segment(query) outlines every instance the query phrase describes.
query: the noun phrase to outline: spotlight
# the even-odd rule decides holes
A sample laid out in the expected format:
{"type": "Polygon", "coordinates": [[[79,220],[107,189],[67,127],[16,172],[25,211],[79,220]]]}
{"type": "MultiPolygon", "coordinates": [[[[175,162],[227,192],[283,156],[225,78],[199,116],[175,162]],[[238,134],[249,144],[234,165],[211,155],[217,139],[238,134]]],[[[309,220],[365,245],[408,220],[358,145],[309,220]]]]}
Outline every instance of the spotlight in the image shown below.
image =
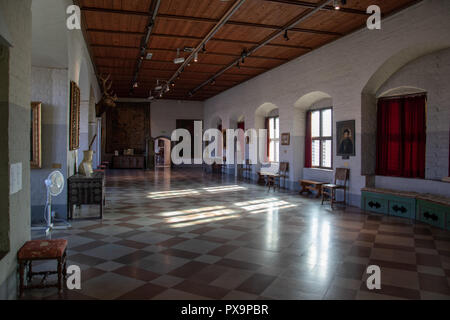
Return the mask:
{"type": "Polygon", "coordinates": [[[284,35],[284,39],[287,41],[289,41],[290,40],[288,36],[288,30],[286,30],[284,35]]]}
{"type": "Polygon", "coordinates": [[[165,91],[168,92],[170,91],[170,87],[168,86],[167,86],[165,91]]]}
{"type": "Polygon", "coordinates": [[[136,81],[133,85],[133,88],[138,88],[138,84],[136,81]]]}
{"type": "Polygon", "coordinates": [[[211,82],[211,85],[215,85],[216,82],[214,78],[211,82]]]}
{"type": "Polygon", "coordinates": [[[198,62],[198,52],[196,52],[194,56],[194,62],[198,62]]]}
{"type": "Polygon", "coordinates": [[[161,91],[163,89],[161,85],[159,84],[159,80],[157,80],[157,86],[153,89],[156,91],[161,91]]]}
{"type": "Polygon", "coordinates": [[[180,56],[180,50],[178,47],[177,52],[177,56],[174,60],[174,62],[173,60],[174,64],[180,64],[184,63],[185,59],[184,57],[180,57],[179,54],[180,56]]]}
{"type": "Polygon", "coordinates": [[[243,65],[244,63],[245,65],[245,59],[248,55],[247,51],[244,49],[241,55],[242,59],[241,61],[243,65]]]}
{"type": "Polygon", "coordinates": [[[334,0],[334,1],[333,5],[335,10],[340,10],[340,1],[338,0],[334,0]]]}
{"type": "Polygon", "coordinates": [[[172,87],[175,87],[175,83],[173,81],[171,84],[172,87]]]}

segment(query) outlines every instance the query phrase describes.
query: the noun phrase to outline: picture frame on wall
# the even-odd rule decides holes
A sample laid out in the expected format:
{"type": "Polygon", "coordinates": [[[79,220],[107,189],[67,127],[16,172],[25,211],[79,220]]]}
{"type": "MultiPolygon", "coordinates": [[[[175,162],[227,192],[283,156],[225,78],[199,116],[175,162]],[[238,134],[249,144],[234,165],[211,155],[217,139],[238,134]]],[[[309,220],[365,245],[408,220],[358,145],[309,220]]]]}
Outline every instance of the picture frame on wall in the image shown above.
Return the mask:
{"type": "Polygon", "coordinates": [[[31,117],[30,140],[30,169],[42,169],[42,134],[41,130],[42,124],[41,120],[42,104],[41,102],[31,102],[31,117]]]}
{"type": "Polygon", "coordinates": [[[285,146],[289,146],[290,144],[290,133],[282,133],[281,136],[281,145],[285,146]]]}
{"type": "Polygon", "coordinates": [[[337,146],[336,151],[337,149],[337,156],[341,156],[345,159],[350,159],[348,158],[352,156],[356,156],[356,142],[355,137],[356,139],[355,128],[355,120],[350,120],[346,121],[337,122],[336,125],[337,138],[336,140],[337,146]]]}
{"type": "Polygon", "coordinates": [[[79,149],[79,144],[80,122],[80,90],[78,86],[75,82],[71,81],[70,84],[70,117],[69,148],[71,151],[79,149]]]}

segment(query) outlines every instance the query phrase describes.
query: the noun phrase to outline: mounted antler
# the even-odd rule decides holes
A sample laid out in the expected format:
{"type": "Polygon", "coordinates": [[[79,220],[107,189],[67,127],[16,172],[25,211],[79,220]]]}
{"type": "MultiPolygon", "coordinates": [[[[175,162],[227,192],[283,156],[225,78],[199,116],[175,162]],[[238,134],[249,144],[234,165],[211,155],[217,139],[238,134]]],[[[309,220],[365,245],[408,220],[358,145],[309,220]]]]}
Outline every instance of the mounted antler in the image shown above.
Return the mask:
{"type": "Polygon", "coordinates": [[[115,103],[118,99],[116,94],[112,91],[111,92],[112,82],[110,79],[111,75],[109,73],[107,76],[99,75],[98,76],[101,82],[102,89],[103,91],[103,95],[101,100],[96,106],[97,112],[97,116],[99,116],[105,112],[107,108],[113,108],[117,105],[115,103]]]}

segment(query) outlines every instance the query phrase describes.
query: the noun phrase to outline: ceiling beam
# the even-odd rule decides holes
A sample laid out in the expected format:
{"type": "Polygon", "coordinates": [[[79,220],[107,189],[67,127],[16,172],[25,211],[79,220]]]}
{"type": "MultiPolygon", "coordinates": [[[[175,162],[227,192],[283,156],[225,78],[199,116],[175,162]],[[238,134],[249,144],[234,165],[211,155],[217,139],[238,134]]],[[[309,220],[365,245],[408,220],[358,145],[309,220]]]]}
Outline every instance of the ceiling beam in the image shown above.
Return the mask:
{"type": "MultiPolygon", "coordinates": [[[[284,33],[286,31],[291,29],[301,22],[309,18],[327,5],[332,0],[321,0],[314,9],[310,9],[295,18],[281,30],[274,33],[265,39],[264,41],[247,52],[247,56],[249,56],[284,33]]],[[[206,81],[193,89],[190,93],[191,96],[193,94],[209,83],[230,69],[236,66],[240,61],[240,57],[206,81]]]]}
{"type": "Polygon", "coordinates": [[[89,12],[106,13],[115,14],[130,15],[146,17],[152,17],[152,13],[140,11],[119,10],[115,9],[104,8],[96,7],[84,6],[80,6],[81,11],[89,12]]]}
{"type": "MultiPolygon", "coordinates": [[[[101,29],[87,29],[88,32],[104,33],[113,34],[120,34],[137,36],[141,36],[146,34],[142,32],[124,31],[111,30],[101,29]]],[[[165,34],[153,33],[151,37],[158,37],[180,39],[191,40],[195,41],[202,40],[202,37],[188,36],[169,34],[165,34]]],[[[209,41],[223,42],[227,43],[242,44],[253,45],[258,44],[258,42],[227,39],[219,38],[213,38],[209,41]]],[[[294,49],[311,50],[314,48],[304,46],[300,46],[284,44],[268,44],[268,46],[281,47],[294,49]]]]}
{"type": "MultiPolygon", "coordinates": [[[[239,73],[230,73],[226,75],[240,77],[244,77],[246,78],[255,76],[255,74],[239,73]]],[[[154,68],[144,68],[142,69],[148,71],[163,72],[167,72],[171,73],[175,70],[160,69],[154,68]]],[[[193,71],[185,70],[182,75],[189,74],[189,73],[196,74],[212,74],[212,72],[197,71],[193,71]]],[[[110,74],[115,75],[128,76],[132,77],[132,74],[121,73],[117,72],[113,72],[110,74]]],[[[107,68],[117,70],[117,68],[108,66],[109,67],[98,67],[101,68],[107,68]]]]}
{"type": "MultiPolygon", "coordinates": [[[[228,64],[220,63],[210,63],[198,62],[194,64],[191,65],[199,65],[208,66],[223,67],[227,65],[228,64]]],[[[100,58],[98,59],[103,59],[121,61],[129,61],[133,60],[134,61],[136,59],[128,58],[119,58],[109,57],[107,58],[100,58]]],[[[157,63],[169,63],[173,64],[173,61],[169,60],[157,60],[151,59],[153,60],[144,60],[145,62],[152,63],[150,62],[157,63]]],[[[241,68],[255,69],[266,70],[264,71],[270,70],[269,68],[253,66],[245,65],[241,65],[241,68]]],[[[98,66],[109,67],[117,67],[119,66],[110,65],[112,66],[104,65],[100,65],[98,66]]]]}
{"type": "MultiPolygon", "coordinates": [[[[175,20],[180,20],[194,22],[201,22],[205,23],[214,24],[219,20],[199,17],[184,16],[167,14],[159,14],[158,18],[168,19],[175,20]]],[[[281,30],[282,27],[274,25],[261,24],[253,23],[238,21],[229,20],[225,25],[233,25],[246,27],[259,28],[263,28],[273,30],[281,30]]],[[[336,36],[342,36],[343,34],[335,32],[327,31],[317,30],[302,28],[292,28],[291,31],[308,33],[329,35],[336,36]]]]}
{"type": "MultiPolygon", "coordinates": [[[[310,8],[312,9],[317,8],[318,4],[308,2],[293,0],[263,0],[268,2],[279,3],[298,6],[305,8],[310,8]]],[[[347,13],[362,15],[367,15],[366,11],[363,11],[346,7],[342,7],[342,5],[339,11],[347,13]]],[[[330,5],[328,5],[324,7],[320,10],[336,11],[334,7],[330,5]]]]}
{"type": "MultiPolygon", "coordinates": [[[[121,45],[105,44],[91,44],[91,47],[96,48],[110,48],[115,49],[113,48],[122,49],[133,49],[135,50],[140,48],[137,46],[125,46],[121,45]]],[[[204,53],[199,52],[199,54],[206,54],[222,56],[231,57],[240,57],[240,55],[231,54],[207,51],[204,53]]],[[[271,60],[284,61],[289,61],[289,59],[273,57],[265,56],[253,56],[248,58],[261,59],[271,60]]],[[[150,48],[147,50],[152,51],[174,52],[178,51],[176,49],[164,48],[150,48]]]]}

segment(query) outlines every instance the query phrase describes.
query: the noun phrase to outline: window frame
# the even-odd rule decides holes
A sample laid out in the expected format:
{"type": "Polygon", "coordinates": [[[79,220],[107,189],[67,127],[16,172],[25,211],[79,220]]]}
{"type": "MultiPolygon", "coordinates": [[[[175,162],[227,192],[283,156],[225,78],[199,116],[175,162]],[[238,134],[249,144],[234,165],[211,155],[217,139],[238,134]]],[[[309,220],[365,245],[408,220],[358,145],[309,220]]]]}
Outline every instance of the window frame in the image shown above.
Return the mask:
{"type": "MultiPolygon", "coordinates": [[[[334,129],[333,122],[333,106],[323,108],[310,110],[311,112],[311,119],[314,112],[319,112],[319,125],[320,137],[312,137],[312,127],[313,125],[311,120],[311,149],[312,151],[314,141],[319,141],[320,145],[319,150],[320,148],[319,155],[319,166],[314,166],[311,160],[311,167],[315,169],[333,170],[334,151],[333,144],[333,133],[334,129]],[[323,116],[323,112],[329,110],[331,111],[331,136],[323,136],[323,124],[322,120],[323,116]],[[331,145],[331,166],[327,167],[323,166],[323,156],[324,142],[330,141],[331,145]]],[[[312,158],[312,153],[311,156],[312,158]]]]}
{"type": "MultiPolygon", "coordinates": [[[[267,147],[269,151],[269,155],[268,159],[270,163],[279,163],[279,158],[280,154],[279,150],[280,142],[280,128],[278,128],[278,138],[275,138],[271,139],[270,136],[270,130],[275,130],[276,126],[276,119],[278,119],[278,124],[279,122],[279,115],[275,116],[269,116],[265,118],[268,120],[269,128],[267,128],[268,132],[267,132],[269,144],[267,147]],[[278,142],[278,149],[277,151],[275,147],[274,149],[276,153],[277,156],[278,154],[278,161],[270,161],[270,156],[271,158],[270,151],[270,143],[273,142],[275,143],[278,142]],[[274,128],[270,128],[270,119],[274,119],[274,128]]],[[[276,159],[276,157],[273,158],[276,159]]]]}

